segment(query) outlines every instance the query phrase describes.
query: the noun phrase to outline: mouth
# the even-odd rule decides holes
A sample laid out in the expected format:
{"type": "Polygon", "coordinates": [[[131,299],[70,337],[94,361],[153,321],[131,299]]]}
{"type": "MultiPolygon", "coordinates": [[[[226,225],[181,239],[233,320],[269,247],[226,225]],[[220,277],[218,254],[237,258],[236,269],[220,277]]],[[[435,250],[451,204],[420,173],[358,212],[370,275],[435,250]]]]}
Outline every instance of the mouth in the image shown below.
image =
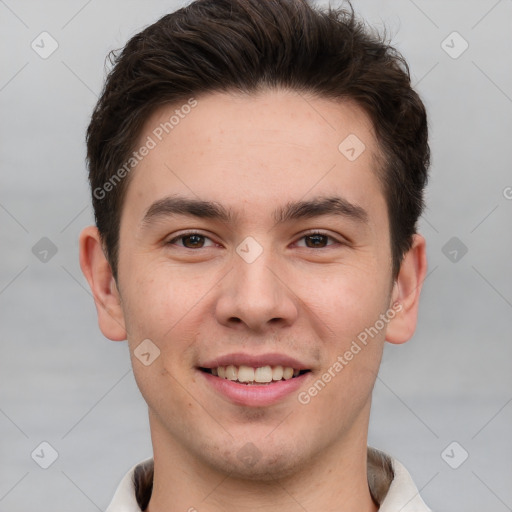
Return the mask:
{"type": "Polygon", "coordinates": [[[311,364],[284,353],[271,353],[251,354],[239,352],[220,355],[212,359],[200,361],[196,368],[197,373],[205,378],[200,381],[213,396],[219,396],[238,406],[249,407],[268,407],[289,399],[301,388],[305,386],[315,370],[311,364]]]}
{"type": "Polygon", "coordinates": [[[311,371],[310,369],[299,369],[287,366],[277,365],[273,366],[269,365],[257,367],[253,367],[244,365],[237,366],[233,365],[219,366],[210,368],[204,367],[199,367],[198,369],[215,377],[250,386],[257,385],[265,386],[282,381],[286,381],[291,380],[311,371]]]}

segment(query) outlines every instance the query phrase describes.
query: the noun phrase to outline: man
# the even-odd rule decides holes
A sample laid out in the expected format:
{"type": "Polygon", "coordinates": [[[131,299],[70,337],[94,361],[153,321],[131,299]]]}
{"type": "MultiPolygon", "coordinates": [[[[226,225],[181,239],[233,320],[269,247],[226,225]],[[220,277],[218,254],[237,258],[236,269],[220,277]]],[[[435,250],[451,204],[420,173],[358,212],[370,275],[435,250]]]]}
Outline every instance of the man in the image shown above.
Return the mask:
{"type": "Polygon", "coordinates": [[[108,512],[216,511],[428,511],[404,466],[389,456],[366,446],[371,399],[385,341],[403,344],[415,331],[420,291],[426,271],[425,239],[416,233],[429,161],[426,114],[422,102],[411,88],[407,65],[398,53],[364,28],[351,11],[321,11],[302,0],[199,0],[153,24],[131,39],[115,60],[87,133],[89,174],[97,225],[84,229],[80,237],[80,263],[94,295],[101,330],[109,340],[128,340],[135,379],[148,405],[154,457],[131,470],[117,490],[108,512]]]}

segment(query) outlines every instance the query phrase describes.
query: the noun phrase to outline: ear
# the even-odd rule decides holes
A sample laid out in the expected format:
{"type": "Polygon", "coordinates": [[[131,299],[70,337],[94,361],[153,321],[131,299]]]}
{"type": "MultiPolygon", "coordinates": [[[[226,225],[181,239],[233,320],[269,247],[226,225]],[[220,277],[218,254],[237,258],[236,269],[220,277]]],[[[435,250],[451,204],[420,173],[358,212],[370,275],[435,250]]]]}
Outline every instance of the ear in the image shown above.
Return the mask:
{"type": "Polygon", "coordinates": [[[427,269],[426,248],[426,242],[422,235],[414,234],[411,248],[404,256],[401,265],[399,273],[392,290],[392,300],[390,307],[395,304],[396,316],[389,322],[386,333],[386,341],[396,344],[400,344],[409,340],[413,335],[416,328],[420,294],[423,282],[425,278],[427,269]]]}
{"type": "Polygon", "coordinates": [[[79,240],[80,264],[82,271],[88,282],[94,298],[98,316],[99,326],[104,336],[113,341],[124,341],[127,336],[119,292],[109,264],[104,254],[98,229],[94,226],[90,226],[82,230],[79,240]]]}

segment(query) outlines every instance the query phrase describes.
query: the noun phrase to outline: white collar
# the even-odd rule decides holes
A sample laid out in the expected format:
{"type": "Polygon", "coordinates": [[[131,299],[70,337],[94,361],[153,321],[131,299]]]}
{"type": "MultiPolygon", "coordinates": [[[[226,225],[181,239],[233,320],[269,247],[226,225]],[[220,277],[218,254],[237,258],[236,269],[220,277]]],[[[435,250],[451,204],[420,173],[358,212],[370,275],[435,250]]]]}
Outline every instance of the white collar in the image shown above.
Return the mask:
{"type": "MultiPolygon", "coordinates": [[[[371,449],[369,453],[371,457],[371,451],[390,460],[394,474],[394,478],[391,482],[384,500],[380,505],[379,512],[432,512],[423,501],[410,475],[405,467],[397,460],[382,452],[371,449]]],[[[136,466],[134,466],[124,477],[117,489],[112,501],[105,512],[141,512],[135,497],[133,478],[134,471],[136,466]]],[[[376,472],[369,475],[375,480],[385,480],[385,477],[376,472]]],[[[149,462],[153,459],[148,459],[142,462],[149,462]]]]}

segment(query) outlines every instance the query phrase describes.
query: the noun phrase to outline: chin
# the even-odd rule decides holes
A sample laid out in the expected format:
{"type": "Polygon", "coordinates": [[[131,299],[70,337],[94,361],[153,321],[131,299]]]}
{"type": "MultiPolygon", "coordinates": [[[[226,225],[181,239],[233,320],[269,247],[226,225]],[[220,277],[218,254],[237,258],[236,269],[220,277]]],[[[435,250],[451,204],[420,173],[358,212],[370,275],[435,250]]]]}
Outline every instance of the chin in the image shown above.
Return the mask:
{"type": "Polygon", "coordinates": [[[226,474],[231,479],[235,479],[265,482],[270,482],[291,476],[303,469],[308,457],[307,453],[299,453],[296,446],[280,446],[278,449],[270,443],[265,446],[263,442],[257,444],[249,441],[241,444],[240,448],[235,451],[232,446],[224,450],[224,456],[220,458],[215,454],[208,458],[207,464],[214,470],[226,474]]]}

